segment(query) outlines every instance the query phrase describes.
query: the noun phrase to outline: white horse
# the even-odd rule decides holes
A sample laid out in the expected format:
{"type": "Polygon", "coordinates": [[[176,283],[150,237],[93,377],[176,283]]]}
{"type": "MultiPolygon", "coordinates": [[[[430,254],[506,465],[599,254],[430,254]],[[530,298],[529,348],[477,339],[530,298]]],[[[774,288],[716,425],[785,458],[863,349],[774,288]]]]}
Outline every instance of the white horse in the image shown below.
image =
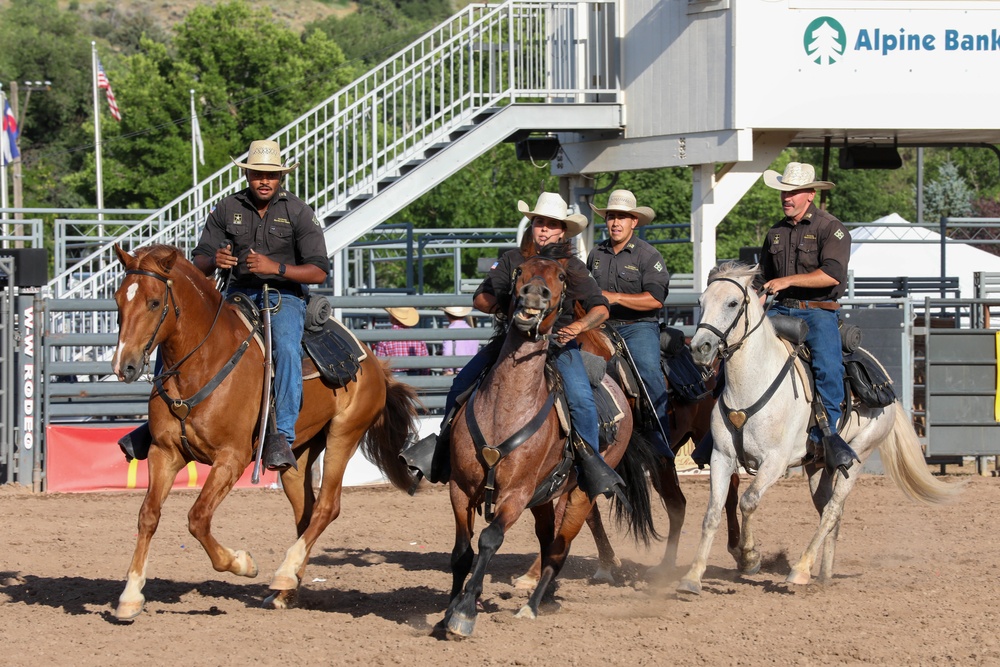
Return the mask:
{"type": "MultiPolygon", "coordinates": [[[[754,514],[765,491],[791,467],[802,465],[807,455],[807,431],[813,417],[805,386],[790,363],[790,353],[776,333],[751,286],[758,269],[730,262],[710,274],[708,285],[700,299],[702,316],[690,346],[698,364],[709,365],[719,353],[725,358],[726,386],[712,416],[711,496],[703,523],[702,535],[695,559],[679,585],[679,592],[699,594],[711,546],[729,488],[730,476],[741,463],[757,473],[739,500],[743,519],[738,548],[731,551],[742,574],[757,574],[761,563],[754,536],[754,514]]],[[[898,401],[882,409],[857,406],[840,432],[863,462],[877,446],[888,477],[910,498],[930,504],[947,501],[960,491],[960,485],[942,482],[929,474],[918,440],[905,409],[898,401]]],[[[808,584],[821,544],[824,548],[818,579],[823,583],[832,577],[835,545],[845,501],[858,478],[861,466],[855,467],[849,478],[830,474],[821,462],[805,461],[813,503],[822,516],[816,533],[786,579],[789,584],[808,584]]]]}

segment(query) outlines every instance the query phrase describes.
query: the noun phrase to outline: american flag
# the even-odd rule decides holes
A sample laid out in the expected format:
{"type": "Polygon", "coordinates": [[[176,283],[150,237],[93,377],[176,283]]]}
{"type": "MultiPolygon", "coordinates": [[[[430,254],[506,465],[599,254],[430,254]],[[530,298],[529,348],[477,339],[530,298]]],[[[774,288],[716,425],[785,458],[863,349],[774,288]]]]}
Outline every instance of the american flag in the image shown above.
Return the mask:
{"type": "Polygon", "coordinates": [[[101,64],[98,60],[98,65],[97,82],[98,88],[105,90],[111,114],[116,121],[121,121],[122,117],[109,81],[101,64]]]}

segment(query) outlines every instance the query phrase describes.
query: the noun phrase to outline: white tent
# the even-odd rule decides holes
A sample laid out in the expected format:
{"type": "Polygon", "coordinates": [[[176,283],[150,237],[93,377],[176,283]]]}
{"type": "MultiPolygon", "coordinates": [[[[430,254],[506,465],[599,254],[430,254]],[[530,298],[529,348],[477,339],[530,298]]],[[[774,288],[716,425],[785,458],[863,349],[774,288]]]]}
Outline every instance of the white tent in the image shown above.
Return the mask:
{"type": "MultiPolygon", "coordinates": [[[[911,224],[895,212],[873,222],[870,226],[851,228],[852,246],[849,268],[856,278],[873,277],[897,277],[901,276],[928,277],[941,276],[941,246],[939,234],[921,227],[885,226],[911,224]],[[863,242],[872,238],[880,242],[863,242]]],[[[945,276],[958,276],[962,298],[974,298],[974,272],[1000,272],[1000,257],[963,242],[947,239],[945,254],[946,266],[945,276]]]]}

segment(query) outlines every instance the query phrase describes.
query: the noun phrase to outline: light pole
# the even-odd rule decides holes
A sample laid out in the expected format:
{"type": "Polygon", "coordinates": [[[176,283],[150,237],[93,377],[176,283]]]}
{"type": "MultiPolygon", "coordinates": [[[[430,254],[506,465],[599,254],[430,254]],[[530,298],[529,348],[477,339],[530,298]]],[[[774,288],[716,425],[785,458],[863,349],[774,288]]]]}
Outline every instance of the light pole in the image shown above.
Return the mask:
{"type": "MultiPolygon", "coordinates": [[[[17,140],[18,147],[20,151],[20,139],[24,126],[23,122],[26,117],[27,110],[32,91],[42,92],[50,90],[52,81],[44,81],[27,81],[23,82],[26,93],[23,110],[19,110],[19,96],[20,88],[18,82],[14,81],[10,83],[12,110],[17,121],[19,130],[17,140]]],[[[21,164],[22,160],[19,156],[12,164],[13,196],[13,205],[15,209],[23,208],[23,198],[21,164]]],[[[23,236],[23,225],[15,225],[14,231],[16,236],[23,236]]],[[[23,219],[23,213],[15,212],[15,219],[23,219]]],[[[23,247],[23,241],[19,240],[15,242],[15,247],[23,247]]]]}

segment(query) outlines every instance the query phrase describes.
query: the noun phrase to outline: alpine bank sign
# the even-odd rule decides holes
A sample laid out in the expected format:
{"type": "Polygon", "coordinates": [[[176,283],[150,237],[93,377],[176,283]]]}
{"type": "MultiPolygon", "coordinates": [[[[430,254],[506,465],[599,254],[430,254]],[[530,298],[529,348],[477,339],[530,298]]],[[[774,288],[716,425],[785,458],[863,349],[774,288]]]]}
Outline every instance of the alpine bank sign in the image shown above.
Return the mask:
{"type": "Polygon", "coordinates": [[[929,55],[1000,53],[1000,30],[996,29],[973,31],[944,26],[925,31],[903,27],[892,27],[865,25],[850,31],[836,18],[829,16],[820,16],[809,23],[803,32],[802,45],[806,57],[816,65],[825,66],[835,65],[859,56],[876,56],[880,58],[892,58],[907,54],[923,53],[929,55]]]}

